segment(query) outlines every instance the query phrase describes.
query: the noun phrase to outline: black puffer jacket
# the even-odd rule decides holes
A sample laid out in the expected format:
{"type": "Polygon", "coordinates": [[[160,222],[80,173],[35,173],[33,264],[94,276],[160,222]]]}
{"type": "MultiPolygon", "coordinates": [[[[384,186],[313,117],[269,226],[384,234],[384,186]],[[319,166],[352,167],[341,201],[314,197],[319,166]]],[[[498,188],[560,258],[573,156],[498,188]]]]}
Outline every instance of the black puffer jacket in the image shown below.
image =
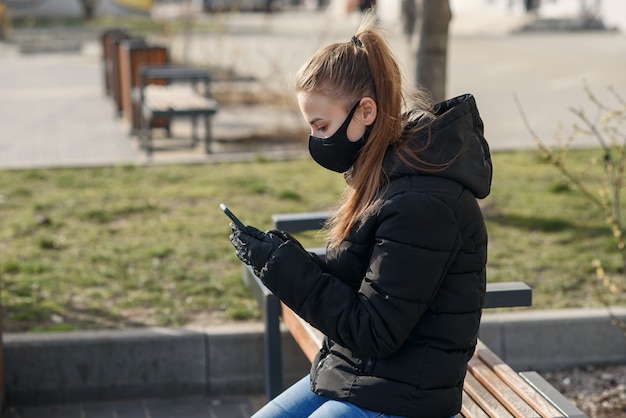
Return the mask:
{"type": "MultiPolygon", "coordinates": [[[[288,241],[277,249],[262,271],[262,280],[274,293],[297,313],[327,336],[324,346],[316,358],[311,368],[312,390],[317,394],[348,401],[363,408],[396,415],[427,417],[450,417],[460,410],[466,364],[474,352],[486,286],[487,233],[476,198],[486,198],[490,189],[492,170],[489,149],[483,137],[483,126],[472,95],[465,95],[440,104],[435,108],[437,117],[432,125],[432,146],[420,156],[436,164],[455,159],[444,171],[428,174],[405,165],[390,150],[383,165],[391,180],[381,191],[381,203],[374,214],[356,225],[343,243],[328,252],[324,262],[305,252],[296,242],[288,241]]],[[[411,147],[420,147],[427,136],[418,133],[410,138],[411,147]]],[[[424,123],[423,118],[415,118],[414,123],[424,123]]]]}

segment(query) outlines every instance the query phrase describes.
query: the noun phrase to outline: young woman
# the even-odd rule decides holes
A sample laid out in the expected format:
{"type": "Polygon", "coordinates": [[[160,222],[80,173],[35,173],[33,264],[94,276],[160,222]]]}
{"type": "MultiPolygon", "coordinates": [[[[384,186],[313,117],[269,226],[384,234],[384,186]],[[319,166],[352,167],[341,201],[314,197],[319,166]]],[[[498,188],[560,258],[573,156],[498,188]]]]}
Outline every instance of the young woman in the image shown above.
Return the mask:
{"type": "Polygon", "coordinates": [[[486,197],[490,190],[492,171],[489,148],[483,136],[483,127],[473,96],[466,95],[432,106],[419,94],[413,110],[403,113],[404,98],[399,67],[371,15],[367,15],[352,40],[323,47],[299,71],[295,85],[300,109],[311,130],[308,146],[313,159],[327,169],[344,173],[348,186],[327,226],[328,246],[324,260],[308,252],[292,237],[281,231],[262,232],[251,227],[249,235],[232,226],[231,240],[240,259],[253,267],[266,286],[295,312],[327,336],[307,376],[261,409],[254,417],[449,417],[460,411],[466,363],[474,352],[486,286],[487,233],[477,199],[486,197]]]}

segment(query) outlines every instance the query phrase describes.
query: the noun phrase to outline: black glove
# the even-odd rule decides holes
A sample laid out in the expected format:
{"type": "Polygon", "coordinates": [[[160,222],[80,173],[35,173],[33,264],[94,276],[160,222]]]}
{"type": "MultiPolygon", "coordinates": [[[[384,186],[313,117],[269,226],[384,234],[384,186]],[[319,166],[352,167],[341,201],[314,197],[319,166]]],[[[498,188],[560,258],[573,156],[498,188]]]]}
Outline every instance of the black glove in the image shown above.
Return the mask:
{"type": "Polygon", "coordinates": [[[242,231],[231,223],[230,226],[232,231],[230,237],[230,241],[235,248],[236,256],[244,263],[251,266],[258,277],[261,271],[275,250],[284,242],[282,238],[270,231],[265,233],[251,226],[247,226],[248,233],[242,231]]]}
{"type": "Polygon", "coordinates": [[[285,242],[289,241],[293,243],[298,246],[301,250],[307,253],[308,253],[308,249],[307,251],[298,240],[288,233],[284,231],[280,230],[271,230],[267,232],[269,233],[277,236],[284,242],[285,242]]]}

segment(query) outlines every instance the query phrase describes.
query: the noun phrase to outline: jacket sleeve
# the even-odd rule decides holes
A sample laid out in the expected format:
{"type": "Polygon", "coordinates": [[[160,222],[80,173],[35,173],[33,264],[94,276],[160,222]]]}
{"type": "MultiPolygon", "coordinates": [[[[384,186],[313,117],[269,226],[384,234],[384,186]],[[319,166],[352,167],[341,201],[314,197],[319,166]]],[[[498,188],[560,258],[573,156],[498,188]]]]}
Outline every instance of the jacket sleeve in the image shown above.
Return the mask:
{"type": "Polygon", "coordinates": [[[404,342],[432,301],[447,270],[460,246],[459,229],[451,207],[430,194],[414,192],[407,192],[392,197],[381,207],[374,236],[375,240],[367,271],[357,292],[337,278],[324,272],[296,246],[287,242],[276,251],[262,273],[262,278],[266,284],[278,297],[303,318],[330,338],[358,353],[374,357],[384,357],[396,351],[404,342]]]}

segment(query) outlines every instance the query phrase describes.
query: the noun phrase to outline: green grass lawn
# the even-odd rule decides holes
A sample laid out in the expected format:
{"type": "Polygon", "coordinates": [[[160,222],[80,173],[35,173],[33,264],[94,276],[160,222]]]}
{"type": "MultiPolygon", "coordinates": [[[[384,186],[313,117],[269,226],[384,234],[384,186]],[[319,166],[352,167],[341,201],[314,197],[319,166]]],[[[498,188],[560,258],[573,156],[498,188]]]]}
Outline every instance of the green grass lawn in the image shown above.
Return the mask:
{"type": "MultiPolygon", "coordinates": [[[[148,167],[124,166],[106,168],[0,171],[0,268],[5,332],[113,328],[152,325],[182,325],[205,318],[222,321],[258,319],[257,305],[241,282],[241,266],[229,242],[229,221],[217,206],[223,201],[245,222],[261,229],[270,228],[270,214],[331,209],[343,187],[343,176],[322,169],[310,160],[148,167]]],[[[536,152],[494,153],[494,177],[492,193],[483,203],[490,239],[488,275],[491,281],[522,280],[533,287],[535,309],[600,306],[594,295],[592,259],[600,258],[609,274],[622,275],[621,259],[613,249],[613,239],[600,211],[564,183],[555,168],[540,161],[536,152]]],[[[602,156],[598,150],[572,151],[570,157],[582,168],[591,156],[602,156]]],[[[323,246],[323,238],[314,234],[300,237],[305,245],[323,246]]],[[[624,304],[623,296],[608,294],[610,304],[624,304]]]]}

